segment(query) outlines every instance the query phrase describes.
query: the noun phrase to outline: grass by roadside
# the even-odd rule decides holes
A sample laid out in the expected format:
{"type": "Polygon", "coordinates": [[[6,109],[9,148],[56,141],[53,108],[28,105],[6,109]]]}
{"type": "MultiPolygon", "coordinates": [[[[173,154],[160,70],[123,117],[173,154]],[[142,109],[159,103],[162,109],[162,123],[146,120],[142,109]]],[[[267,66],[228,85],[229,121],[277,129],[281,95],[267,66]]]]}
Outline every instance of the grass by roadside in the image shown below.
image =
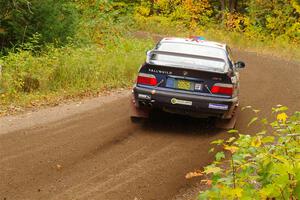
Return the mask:
{"type": "Polygon", "coordinates": [[[138,68],[145,58],[145,51],[153,45],[152,39],[138,39],[128,36],[114,38],[112,37],[102,46],[95,44],[83,47],[78,47],[70,45],[60,48],[48,47],[40,53],[38,55],[31,51],[20,51],[16,53],[11,53],[5,57],[1,58],[0,62],[3,67],[1,81],[0,106],[0,115],[6,115],[18,111],[22,108],[48,104],[58,104],[62,99],[84,96],[90,96],[102,92],[116,88],[125,88],[132,85],[138,68]]]}
{"type": "Polygon", "coordinates": [[[64,100],[92,96],[117,88],[128,88],[133,84],[136,74],[138,68],[145,58],[145,51],[153,47],[154,42],[151,36],[173,35],[178,36],[203,35],[208,39],[225,42],[236,48],[253,51],[292,60],[300,59],[300,48],[291,47],[286,47],[287,43],[267,43],[267,41],[257,41],[253,42],[245,37],[236,33],[226,33],[220,30],[192,31],[181,28],[171,27],[163,29],[158,29],[161,25],[157,24],[155,29],[149,30],[153,25],[150,24],[148,28],[140,25],[134,31],[143,28],[147,31],[142,31],[141,37],[125,36],[112,37],[103,44],[92,44],[87,46],[81,47],[70,45],[60,48],[56,48],[49,46],[41,52],[37,54],[33,51],[20,51],[16,53],[12,53],[0,59],[0,63],[3,67],[2,75],[0,83],[0,116],[20,112],[27,108],[38,107],[48,105],[56,105],[64,100]],[[34,80],[38,80],[38,86],[35,86],[34,80]]]}
{"type": "MultiPolygon", "coordinates": [[[[291,44],[284,40],[285,39],[274,41],[270,39],[261,40],[254,38],[248,37],[240,33],[223,31],[221,30],[214,30],[210,29],[202,32],[204,36],[211,40],[215,40],[227,43],[234,48],[247,51],[252,51],[260,54],[274,56],[282,59],[291,60],[295,60],[300,61],[300,46],[296,44],[291,44]]],[[[198,33],[201,34],[201,32],[198,33]]]]}
{"type": "MultiPolygon", "coordinates": [[[[48,23],[44,28],[27,35],[26,40],[19,41],[8,49],[0,50],[0,64],[2,68],[2,75],[0,75],[0,116],[28,107],[51,104],[55,104],[63,99],[84,96],[89,96],[116,88],[131,86],[135,77],[137,69],[145,58],[145,51],[153,46],[154,42],[151,38],[156,39],[163,35],[176,36],[203,36],[208,39],[227,43],[234,48],[282,58],[289,60],[300,60],[299,35],[299,20],[297,3],[288,2],[287,7],[281,8],[282,2],[273,2],[275,7],[274,14],[279,11],[284,13],[281,25],[276,17],[268,21],[269,27],[264,24],[256,24],[250,21],[257,22],[257,18],[264,19],[266,7],[259,4],[247,4],[246,7],[258,9],[262,15],[255,13],[254,18],[247,13],[243,9],[239,10],[240,14],[223,12],[225,18],[220,19],[218,15],[222,13],[208,2],[202,2],[198,4],[192,1],[187,1],[168,3],[168,1],[157,2],[145,1],[140,2],[116,1],[78,1],[68,4],[69,14],[60,9],[62,5],[49,1],[58,7],[50,7],[46,4],[36,4],[37,11],[46,10],[40,20],[48,23]],[[50,15],[54,11],[63,15],[67,26],[65,27],[58,23],[61,18],[50,15]],[[133,37],[129,35],[137,31],[144,31],[141,37],[133,37]],[[279,31],[281,27],[288,27],[287,31],[279,31]],[[292,23],[287,26],[282,26],[288,21],[292,23]],[[73,28],[68,34],[66,27],[73,28]],[[54,29],[49,31],[49,26],[53,25],[54,29]],[[52,38],[46,39],[48,32],[52,38]],[[56,35],[62,31],[63,35],[56,35]],[[60,44],[60,40],[66,40],[60,44]]],[[[30,16],[35,13],[28,12],[26,3],[18,2],[19,7],[25,6],[22,12],[25,16],[30,16]]],[[[24,37],[25,31],[18,32],[16,24],[12,26],[14,31],[12,35],[19,33],[24,37]]],[[[7,20],[15,21],[24,15],[17,15],[7,20]]],[[[27,23],[32,23],[32,31],[36,29],[35,22],[28,19],[27,23]]],[[[14,10],[14,5],[8,8],[4,7],[4,11],[14,10]]],[[[13,42],[7,37],[6,43],[13,42]]],[[[0,28],[4,34],[6,29],[0,28]]]]}
{"type": "Polygon", "coordinates": [[[237,32],[228,32],[224,30],[208,29],[204,30],[199,28],[192,29],[188,29],[179,24],[175,25],[167,21],[163,21],[159,18],[154,20],[146,20],[136,19],[134,27],[126,28],[120,25],[116,27],[116,36],[108,31],[113,29],[107,27],[107,31],[102,33],[105,39],[99,42],[95,41],[86,45],[73,45],[72,43],[66,46],[59,48],[49,45],[41,51],[34,52],[34,46],[28,50],[21,50],[11,53],[4,57],[0,58],[0,64],[3,68],[0,80],[0,116],[13,113],[19,112],[29,107],[37,107],[47,105],[56,105],[63,100],[94,95],[117,88],[127,88],[132,85],[138,68],[145,58],[145,51],[153,47],[155,40],[159,37],[167,35],[172,36],[180,36],[184,37],[196,35],[200,35],[210,40],[214,40],[227,43],[234,48],[278,57],[290,60],[300,60],[300,49],[297,44],[293,45],[284,40],[264,40],[253,38],[237,32]],[[142,30],[140,36],[136,34],[130,34],[142,30]]]}

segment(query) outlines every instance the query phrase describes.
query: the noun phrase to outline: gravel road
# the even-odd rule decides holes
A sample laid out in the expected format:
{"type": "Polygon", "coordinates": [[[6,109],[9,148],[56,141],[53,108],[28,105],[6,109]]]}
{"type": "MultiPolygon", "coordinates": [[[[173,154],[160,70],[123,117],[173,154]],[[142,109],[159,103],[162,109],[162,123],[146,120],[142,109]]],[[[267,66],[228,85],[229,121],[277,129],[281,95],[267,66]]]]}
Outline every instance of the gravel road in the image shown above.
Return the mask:
{"type": "MultiPolygon", "coordinates": [[[[129,97],[130,91],[121,91],[108,96],[91,99],[16,116],[5,117],[0,120],[0,200],[32,199],[43,199],[64,200],[73,199],[122,200],[165,200],[174,198],[179,192],[194,186],[198,180],[185,180],[184,176],[187,172],[203,167],[211,161],[212,155],[207,153],[210,147],[210,142],[215,139],[227,137],[225,132],[209,126],[207,121],[169,115],[158,116],[154,119],[141,125],[132,124],[129,119],[129,97]]],[[[287,105],[291,111],[300,109],[300,64],[292,61],[282,60],[273,57],[257,55],[256,53],[237,51],[236,55],[247,64],[247,68],[241,72],[241,106],[252,105],[269,116],[271,107],[278,104],[287,105]]],[[[238,113],[237,128],[244,132],[251,132],[251,129],[246,129],[246,124],[253,115],[247,111],[238,113]]]]}

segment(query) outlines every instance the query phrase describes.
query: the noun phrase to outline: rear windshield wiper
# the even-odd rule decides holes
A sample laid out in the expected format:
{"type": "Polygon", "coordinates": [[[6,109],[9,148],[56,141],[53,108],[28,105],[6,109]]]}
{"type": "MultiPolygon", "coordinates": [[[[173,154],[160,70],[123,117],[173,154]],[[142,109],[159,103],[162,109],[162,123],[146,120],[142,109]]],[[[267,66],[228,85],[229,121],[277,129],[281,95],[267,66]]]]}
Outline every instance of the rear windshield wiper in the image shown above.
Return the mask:
{"type": "Polygon", "coordinates": [[[153,87],[155,88],[159,87],[164,81],[164,79],[163,79],[153,87]]]}

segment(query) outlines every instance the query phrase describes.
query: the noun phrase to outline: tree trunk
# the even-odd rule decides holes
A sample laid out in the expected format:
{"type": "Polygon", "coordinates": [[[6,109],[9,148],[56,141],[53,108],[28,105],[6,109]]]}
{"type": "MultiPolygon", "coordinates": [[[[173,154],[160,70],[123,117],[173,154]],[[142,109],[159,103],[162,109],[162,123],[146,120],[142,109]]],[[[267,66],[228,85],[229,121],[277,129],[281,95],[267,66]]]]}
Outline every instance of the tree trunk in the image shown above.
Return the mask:
{"type": "Polygon", "coordinates": [[[238,11],[238,0],[234,0],[234,10],[237,11],[238,11]]]}
{"type": "Polygon", "coordinates": [[[150,0],[150,13],[148,14],[153,15],[154,13],[154,0],[150,0]]]}
{"type": "Polygon", "coordinates": [[[228,4],[229,10],[231,13],[237,11],[237,0],[229,0],[229,6],[228,4]]]}
{"type": "Polygon", "coordinates": [[[224,0],[220,0],[221,6],[221,11],[224,11],[226,8],[226,1],[224,0]]]}

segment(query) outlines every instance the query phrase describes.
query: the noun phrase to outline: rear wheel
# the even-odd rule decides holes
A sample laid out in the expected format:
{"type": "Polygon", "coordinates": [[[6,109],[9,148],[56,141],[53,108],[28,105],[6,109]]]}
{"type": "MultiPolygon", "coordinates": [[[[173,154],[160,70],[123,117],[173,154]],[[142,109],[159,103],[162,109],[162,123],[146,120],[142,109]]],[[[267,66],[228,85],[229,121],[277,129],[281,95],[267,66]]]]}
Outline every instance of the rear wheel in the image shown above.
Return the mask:
{"type": "Polygon", "coordinates": [[[219,118],[215,120],[215,127],[218,128],[227,130],[234,129],[236,124],[236,120],[237,118],[236,113],[229,119],[221,119],[219,118]]]}

